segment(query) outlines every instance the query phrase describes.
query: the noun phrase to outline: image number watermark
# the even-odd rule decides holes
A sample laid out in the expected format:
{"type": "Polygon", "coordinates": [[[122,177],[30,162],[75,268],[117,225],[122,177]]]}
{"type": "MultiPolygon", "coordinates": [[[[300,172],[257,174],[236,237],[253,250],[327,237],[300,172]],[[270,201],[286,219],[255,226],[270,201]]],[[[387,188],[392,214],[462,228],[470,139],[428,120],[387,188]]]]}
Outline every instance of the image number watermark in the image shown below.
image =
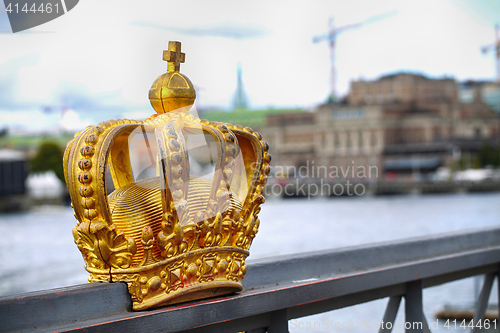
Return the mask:
{"type": "Polygon", "coordinates": [[[62,16],[75,7],[79,0],[4,0],[5,9],[7,13],[12,31],[14,33],[26,30],[48,22],[62,16]]]}
{"type": "Polygon", "coordinates": [[[408,322],[398,321],[394,323],[381,321],[371,321],[363,319],[351,319],[348,321],[337,321],[326,319],[319,321],[303,321],[299,319],[293,319],[289,321],[289,330],[355,330],[359,329],[364,330],[368,329],[373,330],[390,330],[394,329],[403,330],[423,330],[426,323],[430,330],[438,330],[440,327],[446,329],[455,330],[459,329],[468,330],[475,327],[481,329],[497,329],[497,320],[488,320],[490,319],[479,320],[475,323],[471,320],[447,320],[437,319],[428,323],[420,322],[408,322]]]}

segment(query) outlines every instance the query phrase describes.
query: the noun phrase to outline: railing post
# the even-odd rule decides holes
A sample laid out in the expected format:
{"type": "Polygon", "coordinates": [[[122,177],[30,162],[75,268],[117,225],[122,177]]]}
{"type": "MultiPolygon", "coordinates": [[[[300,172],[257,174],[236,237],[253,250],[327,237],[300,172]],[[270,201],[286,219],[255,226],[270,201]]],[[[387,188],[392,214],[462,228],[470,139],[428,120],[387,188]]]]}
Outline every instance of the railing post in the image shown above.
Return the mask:
{"type": "Polygon", "coordinates": [[[284,309],[278,310],[271,313],[270,324],[267,331],[269,333],[289,333],[288,328],[288,309],[284,309]]]}
{"type": "Polygon", "coordinates": [[[498,316],[497,318],[498,332],[500,332],[500,269],[497,273],[497,281],[498,305],[498,316]]]}
{"type": "Polygon", "coordinates": [[[500,332],[500,270],[498,271],[497,272],[497,284],[498,302],[499,306],[498,313],[497,322],[498,332],[500,332]]]}
{"type": "Polygon", "coordinates": [[[393,296],[389,298],[389,301],[386,308],[383,319],[383,326],[380,328],[379,333],[387,333],[391,332],[394,325],[394,322],[397,315],[401,300],[402,296],[398,295],[400,296],[393,296]],[[389,325],[386,324],[390,322],[391,324],[389,325]]]}
{"type": "Polygon", "coordinates": [[[405,323],[405,328],[407,333],[424,333],[423,327],[424,323],[423,316],[422,289],[422,280],[416,280],[418,281],[411,282],[407,284],[407,291],[405,297],[405,314],[406,318],[405,323]]]}
{"type": "Polygon", "coordinates": [[[482,289],[477,302],[476,309],[473,320],[473,328],[470,333],[478,332],[481,329],[477,325],[480,319],[483,322],[490,295],[493,282],[494,281],[495,273],[489,273],[485,275],[482,289]]]}

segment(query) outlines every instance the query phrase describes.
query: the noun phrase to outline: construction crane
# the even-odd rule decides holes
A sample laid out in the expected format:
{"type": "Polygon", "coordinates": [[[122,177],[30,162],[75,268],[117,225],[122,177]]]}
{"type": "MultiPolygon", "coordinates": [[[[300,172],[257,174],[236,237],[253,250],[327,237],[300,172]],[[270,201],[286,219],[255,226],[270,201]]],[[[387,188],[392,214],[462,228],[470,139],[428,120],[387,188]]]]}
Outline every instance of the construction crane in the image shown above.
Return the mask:
{"type": "Polygon", "coordinates": [[[326,40],[329,44],[331,67],[330,80],[331,90],[329,98],[329,102],[333,102],[337,101],[336,86],[336,79],[335,56],[335,50],[336,38],[339,34],[348,30],[356,28],[388,18],[397,14],[397,10],[393,10],[382,14],[371,17],[363,21],[357,23],[346,25],[339,27],[335,27],[333,17],[329,17],[329,30],[327,33],[319,35],[313,37],[313,43],[318,43],[326,40]]]}
{"type": "Polygon", "coordinates": [[[495,52],[496,62],[496,81],[500,83],[500,27],[498,23],[495,26],[495,42],[492,44],[485,46],[484,45],[481,49],[484,54],[488,53],[489,50],[493,50],[495,52]]]}

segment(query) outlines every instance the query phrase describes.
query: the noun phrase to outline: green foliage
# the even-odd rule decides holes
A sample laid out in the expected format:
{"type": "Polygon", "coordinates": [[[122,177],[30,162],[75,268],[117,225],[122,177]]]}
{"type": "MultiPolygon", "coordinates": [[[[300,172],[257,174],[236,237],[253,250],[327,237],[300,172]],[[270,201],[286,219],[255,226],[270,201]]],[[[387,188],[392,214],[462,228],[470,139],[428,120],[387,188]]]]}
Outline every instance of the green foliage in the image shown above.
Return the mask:
{"type": "Polygon", "coordinates": [[[485,143],[480,150],[478,156],[480,165],[483,167],[490,165],[491,166],[498,166],[500,161],[500,151],[497,147],[497,149],[492,148],[490,144],[489,143],[485,143]]]}
{"type": "Polygon", "coordinates": [[[56,136],[50,135],[19,135],[14,136],[8,135],[4,136],[0,136],[0,147],[4,147],[12,149],[21,150],[25,150],[23,151],[34,149],[38,147],[45,142],[53,142],[59,144],[59,146],[64,147],[67,142],[73,139],[73,134],[65,134],[56,136]]]}
{"type": "Polygon", "coordinates": [[[476,154],[472,154],[471,152],[463,151],[461,158],[457,166],[462,169],[465,169],[470,167],[475,169],[480,168],[484,168],[489,166],[496,167],[500,167],[500,146],[493,147],[488,143],[484,143],[476,154]]]}
{"type": "Polygon", "coordinates": [[[201,119],[205,119],[234,124],[239,124],[243,126],[255,127],[264,126],[266,123],[266,119],[267,115],[283,113],[296,113],[305,112],[301,109],[278,109],[268,108],[270,109],[254,110],[236,109],[232,111],[214,110],[205,111],[204,113],[200,114],[201,119]]]}
{"type": "Polygon", "coordinates": [[[57,143],[53,142],[45,142],[41,144],[41,145],[37,153],[31,161],[31,171],[36,173],[39,172],[44,172],[52,170],[60,180],[64,181],[63,162],[62,164],[63,156],[63,150],[57,143]]]}

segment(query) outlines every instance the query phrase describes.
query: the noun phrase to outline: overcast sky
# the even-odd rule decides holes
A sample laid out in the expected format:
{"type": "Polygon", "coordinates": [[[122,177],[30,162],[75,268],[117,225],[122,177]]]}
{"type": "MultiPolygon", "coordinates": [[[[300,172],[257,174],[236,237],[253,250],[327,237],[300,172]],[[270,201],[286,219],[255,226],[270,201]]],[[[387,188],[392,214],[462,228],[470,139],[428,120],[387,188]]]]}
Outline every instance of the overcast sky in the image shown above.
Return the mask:
{"type": "Polygon", "coordinates": [[[252,108],[277,107],[311,107],[325,100],[329,93],[329,51],[326,43],[314,44],[311,37],[328,31],[328,17],[333,16],[336,26],[355,23],[386,12],[396,10],[394,16],[343,33],[337,37],[336,62],[338,91],[344,95],[348,90],[349,82],[360,78],[375,79],[381,75],[401,71],[419,72],[432,77],[451,76],[459,80],[472,79],[493,79],[495,74],[493,52],[484,55],[479,51],[481,46],[493,43],[495,22],[500,19],[500,1],[450,1],[446,0],[418,1],[247,1],[105,1],[81,0],[73,10],[55,20],[21,33],[12,34],[4,8],[0,8],[0,126],[25,124],[30,128],[43,128],[60,125],[61,119],[60,107],[66,106],[77,112],[62,120],[69,129],[79,120],[84,124],[99,122],[108,118],[125,117],[139,118],[153,113],[147,98],[151,83],[167,69],[161,53],[171,40],[181,40],[187,63],[181,65],[181,71],[189,77],[197,89],[197,106],[229,108],[235,91],[237,63],[242,65],[244,86],[252,108]],[[46,107],[52,107],[53,113],[41,112],[46,107]]]}

